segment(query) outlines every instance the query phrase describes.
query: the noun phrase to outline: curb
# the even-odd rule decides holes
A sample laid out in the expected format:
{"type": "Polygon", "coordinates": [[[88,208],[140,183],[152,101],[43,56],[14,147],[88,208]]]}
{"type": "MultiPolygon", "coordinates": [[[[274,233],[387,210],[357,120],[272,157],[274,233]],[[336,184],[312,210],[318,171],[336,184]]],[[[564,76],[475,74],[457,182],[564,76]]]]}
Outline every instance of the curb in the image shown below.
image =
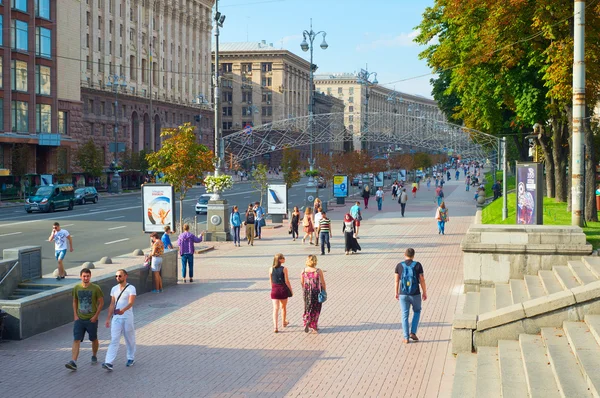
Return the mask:
{"type": "Polygon", "coordinates": [[[215,246],[209,246],[195,251],[194,253],[197,254],[201,254],[215,249],[215,246]]]}

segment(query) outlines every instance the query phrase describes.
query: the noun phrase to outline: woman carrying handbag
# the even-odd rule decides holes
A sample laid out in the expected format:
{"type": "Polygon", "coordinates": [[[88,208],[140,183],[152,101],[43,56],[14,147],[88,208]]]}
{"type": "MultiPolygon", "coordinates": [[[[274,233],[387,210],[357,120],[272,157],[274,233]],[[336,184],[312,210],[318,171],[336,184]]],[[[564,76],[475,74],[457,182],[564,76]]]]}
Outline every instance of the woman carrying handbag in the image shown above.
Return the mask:
{"type": "Polygon", "coordinates": [[[313,237],[315,229],[314,228],[314,223],[312,215],[312,209],[309,207],[307,207],[304,215],[303,222],[304,232],[305,234],[303,240],[303,245],[305,242],[307,237],[309,237],[309,244],[313,245],[313,237]]]}
{"type": "Polygon", "coordinates": [[[288,276],[288,270],[283,265],[285,262],[285,258],[283,254],[279,253],[274,256],[273,264],[269,271],[270,279],[272,287],[271,293],[271,297],[273,304],[273,315],[274,333],[278,333],[278,325],[279,309],[281,308],[283,327],[287,327],[289,323],[287,320],[287,299],[293,295],[293,293],[288,276]]]}
{"type": "Polygon", "coordinates": [[[318,258],[314,255],[309,255],[307,259],[305,268],[301,275],[301,284],[303,289],[304,305],[303,323],[305,332],[308,333],[310,328],[314,333],[318,333],[318,322],[322,307],[322,303],[326,300],[326,286],[322,270],[316,268],[318,258]]]}

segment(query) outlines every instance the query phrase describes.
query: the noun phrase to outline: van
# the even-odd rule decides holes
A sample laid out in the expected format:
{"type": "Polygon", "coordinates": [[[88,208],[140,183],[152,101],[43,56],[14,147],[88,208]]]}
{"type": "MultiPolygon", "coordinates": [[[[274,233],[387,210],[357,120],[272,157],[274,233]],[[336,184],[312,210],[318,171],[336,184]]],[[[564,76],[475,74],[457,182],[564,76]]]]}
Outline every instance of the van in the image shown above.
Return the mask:
{"type": "Polygon", "coordinates": [[[28,214],[34,211],[52,212],[57,209],[62,208],[68,208],[68,210],[72,210],[74,206],[74,188],[72,184],[59,184],[55,185],[41,186],[35,188],[32,195],[27,198],[25,202],[25,209],[28,214]]]}

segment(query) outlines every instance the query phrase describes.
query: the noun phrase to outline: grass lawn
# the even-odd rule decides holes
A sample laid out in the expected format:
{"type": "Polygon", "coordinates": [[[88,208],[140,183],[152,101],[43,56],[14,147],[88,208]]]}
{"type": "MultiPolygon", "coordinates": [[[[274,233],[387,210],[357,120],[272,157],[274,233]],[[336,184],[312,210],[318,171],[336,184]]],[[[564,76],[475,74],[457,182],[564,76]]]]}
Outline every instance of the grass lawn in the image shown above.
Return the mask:
{"type": "MultiPolygon", "coordinates": [[[[487,173],[485,174],[486,182],[485,187],[486,195],[489,196],[493,196],[492,187],[494,183],[494,181],[491,177],[491,173],[487,173]]],[[[513,175],[514,176],[509,176],[507,180],[507,191],[509,191],[515,188],[515,176],[513,175]]],[[[500,170],[496,172],[496,180],[502,180],[503,176],[503,172],[500,170]]]]}
{"type": "MultiPolygon", "coordinates": [[[[502,221],[502,200],[501,198],[491,203],[484,208],[482,212],[482,220],[483,224],[516,224],[516,194],[512,193],[507,195],[508,209],[508,216],[506,220],[502,221]]],[[[552,198],[544,197],[543,202],[544,209],[543,222],[546,225],[571,225],[571,213],[567,211],[567,203],[563,202],[558,203],[552,198]]],[[[585,234],[589,243],[595,248],[600,248],[600,222],[587,222],[587,227],[583,228],[585,234]]],[[[514,186],[514,177],[513,179],[513,188],[514,186]]]]}

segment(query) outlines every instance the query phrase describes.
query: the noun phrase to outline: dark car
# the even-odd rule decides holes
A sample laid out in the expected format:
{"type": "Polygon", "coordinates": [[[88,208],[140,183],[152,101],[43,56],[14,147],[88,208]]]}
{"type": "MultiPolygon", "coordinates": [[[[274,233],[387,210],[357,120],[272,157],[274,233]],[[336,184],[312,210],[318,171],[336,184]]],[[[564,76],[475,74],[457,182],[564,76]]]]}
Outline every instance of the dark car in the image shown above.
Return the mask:
{"type": "Polygon", "coordinates": [[[74,203],[74,187],[70,184],[59,184],[57,185],[42,186],[34,188],[34,193],[27,198],[24,206],[27,213],[34,211],[52,212],[56,209],[63,208],[73,209],[74,203]]]}
{"type": "Polygon", "coordinates": [[[79,188],[75,190],[75,204],[84,204],[88,202],[97,203],[99,199],[97,190],[93,187],[82,187],[84,188],[79,188]]]}
{"type": "Polygon", "coordinates": [[[320,188],[326,188],[327,185],[325,179],[322,177],[318,177],[317,182],[317,187],[320,188]]]}

